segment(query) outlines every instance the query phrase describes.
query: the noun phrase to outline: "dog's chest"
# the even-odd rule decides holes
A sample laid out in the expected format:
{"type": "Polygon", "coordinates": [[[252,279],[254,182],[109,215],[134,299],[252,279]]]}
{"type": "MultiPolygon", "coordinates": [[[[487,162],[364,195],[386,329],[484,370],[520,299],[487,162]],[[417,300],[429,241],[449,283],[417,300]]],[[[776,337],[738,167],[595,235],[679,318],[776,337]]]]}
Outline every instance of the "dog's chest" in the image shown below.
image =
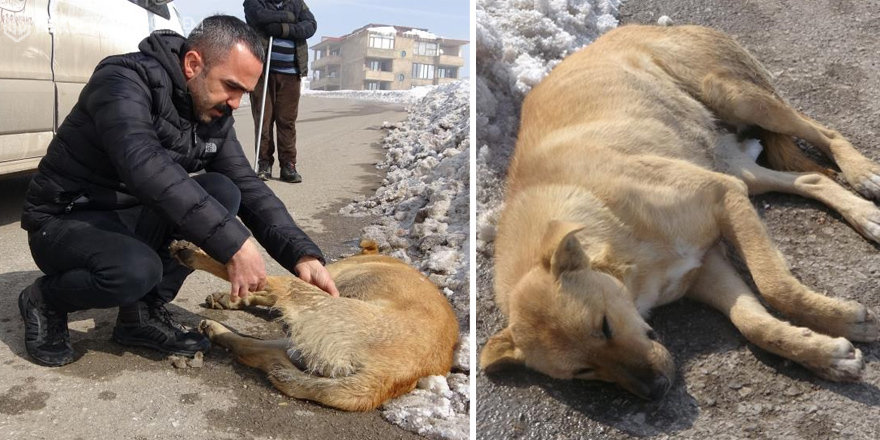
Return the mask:
{"type": "Polygon", "coordinates": [[[678,240],[675,245],[658,254],[658,258],[642,275],[642,282],[636,288],[635,304],[640,313],[645,315],[653,308],[677,300],[684,295],[692,282],[697,269],[702,265],[706,250],[694,245],[678,240]]]}

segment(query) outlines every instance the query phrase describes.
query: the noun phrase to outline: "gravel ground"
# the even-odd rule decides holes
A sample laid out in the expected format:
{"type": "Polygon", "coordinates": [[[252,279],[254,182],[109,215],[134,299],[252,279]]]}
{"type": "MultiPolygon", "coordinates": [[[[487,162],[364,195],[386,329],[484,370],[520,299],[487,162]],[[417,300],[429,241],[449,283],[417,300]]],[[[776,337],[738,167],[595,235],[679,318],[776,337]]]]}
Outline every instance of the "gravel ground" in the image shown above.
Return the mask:
{"type": "MultiPolygon", "coordinates": [[[[801,367],[751,346],[721,314],[699,304],[683,301],[656,310],[650,321],[677,361],[678,375],[670,394],[660,402],[645,403],[611,384],[557,381],[522,369],[492,377],[478,373],[477,437],[483,439],[518,438],[550,439],[589,438],[626,439],[636,437],[710,439],[875,439],[880,438],[880,361],[880,343],[856,345],[863,351],[867,364],[862,383],[838,384],[817,379],[801,367]]],[[[874,1],[828,0],[628,0],[620,9],[621,23],[654,23],[665,14],[677,24],[701,24],[730,32],[774,73],[779,91],[795,108],[845,134],[862,153],[877,161],[880,155],[874,141],[880,128],[880,39],[880,9],[874,1]]],[[[879,246],[865,241],[836,214],[818,203],[792,196],[771,195],[754,198],[755,205],[796,276],[806,284],[829,295],[859,301],[880,311],[880,300],[875,287],[880,271],[879,246]]],[[[492,256],[478,255],[477,282],[477,348],[481,348],[489,336],[506,323],[492,302],[492,256]]]]}

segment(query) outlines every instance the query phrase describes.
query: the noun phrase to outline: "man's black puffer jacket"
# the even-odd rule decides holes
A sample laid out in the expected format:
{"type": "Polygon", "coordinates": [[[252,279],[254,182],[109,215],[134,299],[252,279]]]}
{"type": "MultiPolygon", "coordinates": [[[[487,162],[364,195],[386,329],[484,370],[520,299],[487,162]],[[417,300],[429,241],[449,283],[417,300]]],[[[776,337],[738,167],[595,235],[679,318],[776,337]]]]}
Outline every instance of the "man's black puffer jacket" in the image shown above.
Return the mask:
{"type": "Polygon", "coordinates": [[[181,59],[185,49],[185,38],[173,32],[159,31],[139,43],[140,52],[110,57],[102,61],[83,90],[76,105],[60,127],[28,188],[22,219],[22,228],[35,232],[47,219],[77,210],[119,210],[142,204],[155,209],[176,225],[181,234],[219,261],[226,263],[249,236],[248,229],[189,177],[188,173],[204,170],[223,173],[241,189],[242,199],[239,215],[270,255],[290,271],[302,256],[311,255],[323,260],[320,250],[295,223],[283,204],[252,170],[236,137],[231,114],[215,119],[210,125],[197,122],[182,69],[181,59]]]}

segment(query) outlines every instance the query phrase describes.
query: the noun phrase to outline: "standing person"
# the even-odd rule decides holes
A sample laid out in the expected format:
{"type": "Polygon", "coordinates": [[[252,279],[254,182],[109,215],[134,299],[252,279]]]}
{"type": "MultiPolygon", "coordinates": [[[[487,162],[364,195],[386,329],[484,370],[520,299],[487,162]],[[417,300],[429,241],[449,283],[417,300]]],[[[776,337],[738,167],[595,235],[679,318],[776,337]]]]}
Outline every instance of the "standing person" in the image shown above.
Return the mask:
{"type": "MultiPolygon", "coordinates": [[[[268,37],[273,37],[272,55],[269,61],[269,75],[266,93],[266,101],[260,142],[257,175],[264,180],[270,180],[275,148],[273,125],[277,130],[278,157],[280,166],[280,179],[286,182],[298,183],[303,180],[296,168],[297,159],[295,122],[297,118],[301,86],[301,77],[308,73],[308,46],[306,40],[315,34],[317,26],[315,18],[303,0],[245,0],[243,4],[246,20],[264,39],[264,44],[268,46],[268,37]]],[[[260,124],[260,105],[263,94],[263,77],[251,94],[251,106],[256,127],[260,124]]]]}
{"type": "Polygon", "coordinates": [[[251,232],[274,259],[303,279],[338,297],[336,287],[324,266],[322,252],[294,222],[284,205],[253,171],[235,135],[232,114],[243,94],[253,89],[261,73],[265,55],[259,38],[240,18],[219,15],[207,18],[186,38],[170,31],[157,31],[140,43],[139,52],[105,58],[97,67],[70,114],[60,126],[27,191],[22,221],[36,265],[46,274],[20,292],[19,307],[25,326],[25,343],[28,354],[41,365],[60,366],[75,360],[67,325],[67,313],[79,310],[119,307],[113,339],[121,344],[150,347],[159,351],[190,356],[211,347],[207,338],[176,323],[164,306],[173,300],[190,271],[170,257],[167,246],[174,236],[190,240],[228,267],[233,297],[243,297],[264,287],[266,278],[263,258],[249,236],[251,232]]]}

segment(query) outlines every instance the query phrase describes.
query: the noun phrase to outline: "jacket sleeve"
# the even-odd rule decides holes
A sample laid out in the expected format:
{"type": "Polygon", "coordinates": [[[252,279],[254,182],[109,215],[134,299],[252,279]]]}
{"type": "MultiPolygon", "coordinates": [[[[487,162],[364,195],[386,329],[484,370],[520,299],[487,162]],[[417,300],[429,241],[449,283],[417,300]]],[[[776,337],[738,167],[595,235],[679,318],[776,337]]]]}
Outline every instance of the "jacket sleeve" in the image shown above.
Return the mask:
{"type": "Polygon", "coordinates": [[[314,15],[310,11],[307,5],[303,1],[302,7],[295,23],[282,23],[280,33],[271,36],[279,38],[290,39],[305,40],[312,37],[316,33],[317,25],[314,15]]]}
{"type": "Polygon", "coordinates": [[[135,69],[113,65],[97,70],[89,83],[85,109],[95,122],[96,132],[100,134],[100,143],[128,191],[146,205],[159,212],[174,225],[186,239],[193,242],[218,261],[227,262],[249,236],[247,229],[170,158],[160,142],[154,126],[151,112],[152,102],[148,87],[135,69]]]}
{"type": "Polygon", "coordinates": [[[247,22],[256,27],[267,36],[271,36],[276,38],[306,40],[316,34],[317,26],[316,19],[309,9],[305,2],[302,2],[298,15],[288,11],[279,11],[266,8],[256,0],[245,0],[244,5],[245,15],[247,22]]]}
{"type": "Polygon", "coordinates": [[[258,178],[244,154],[241,146],[236,137],[234,129],[230,128],[228,136],[215,157],[207,166],[207,170],[224,174],[232,180],[241,191],[241,206],[238,214],[260,244],[266,249],[270,256],[291,272],[295,273],[294,267],[304,255],[318,258],[322,264],[326,264],[323,254],[315,243],[296,224],[285,206],[266,184],[258,178]]]}
{"type": "Polygon", "coordinates": [[[246,21],[251,24],[262,29],[267,25],[271,23],[295,23],[297,19],[296,15],[292,12],[275,10],[264,7],[258,0],[245,0],[243,4],[246,21]]]}

